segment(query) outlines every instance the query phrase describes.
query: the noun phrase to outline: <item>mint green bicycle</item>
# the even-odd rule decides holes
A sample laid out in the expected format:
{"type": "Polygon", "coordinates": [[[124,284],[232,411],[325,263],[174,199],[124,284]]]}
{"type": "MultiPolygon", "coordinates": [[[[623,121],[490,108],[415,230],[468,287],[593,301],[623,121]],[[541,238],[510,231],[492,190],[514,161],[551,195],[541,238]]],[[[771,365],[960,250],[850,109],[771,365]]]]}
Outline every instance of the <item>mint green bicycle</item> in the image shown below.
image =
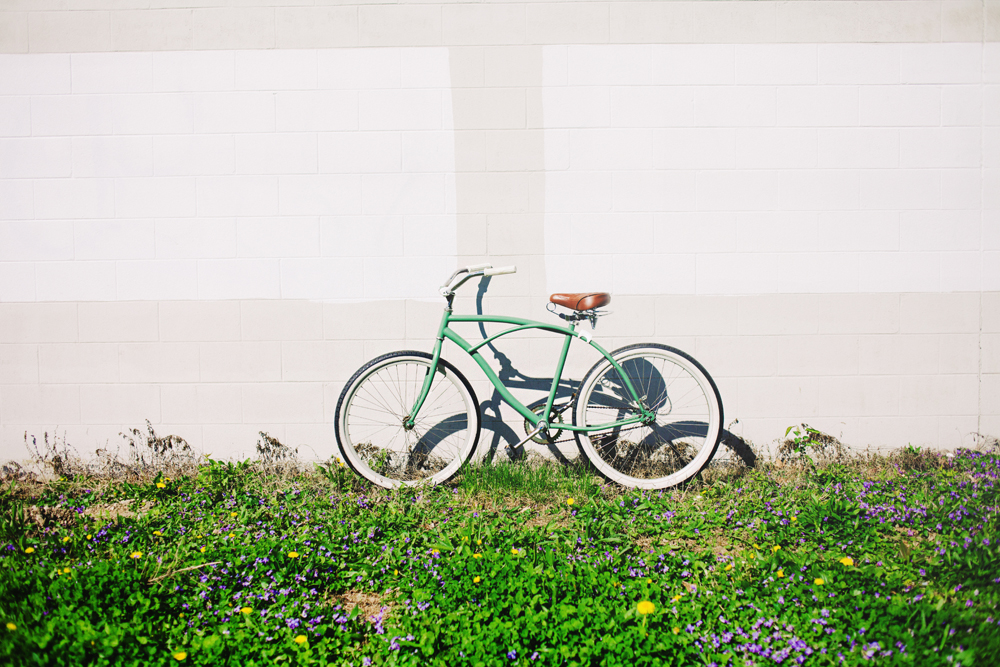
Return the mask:
{"type": "Polygon", "coordinates": [[[718,389],[706,370],[692,357],[669,346],[649,343],[626,346],[609,353],[576,325],[587,319],[593,328],[611,298],[608,293],[552,294],[549,309],[569,324],[566,326],[504,316],[453,314],[454,292],[471,278],[515,273],[516,267],[495,268],[487,264],[458,269],[440,289],[446,304],[432,352],[394,351],[369,361],[353,375],[340,394],[335,417],[336,438],[343,457],[353,470],[374,483],[387,488],[445,482],[470,459],[479,442],[481,423],[480,406],[468,380],[441,356],[444,340],[450,340],[474,359],[503,400],[524,417],[526,434],[516,449],[530,441],[554,443],[564,431],[572,433],[582,454],[604,478],[627,487],[661,489],[684,483],[703,469],[714,456],[720,439],[723,410],[718,389]],[[547,400],[527,406],[515,398],[482,356],[480,350],[506,334],[532,328],[565,336],[547,400]],[[568,401],[557,402],[557,392],[572,339],[580,338],[604,357],[591,368],[568,401]],[[456,323],[504,323],[512,327],[471,344],[449,328],[456,323]]]}

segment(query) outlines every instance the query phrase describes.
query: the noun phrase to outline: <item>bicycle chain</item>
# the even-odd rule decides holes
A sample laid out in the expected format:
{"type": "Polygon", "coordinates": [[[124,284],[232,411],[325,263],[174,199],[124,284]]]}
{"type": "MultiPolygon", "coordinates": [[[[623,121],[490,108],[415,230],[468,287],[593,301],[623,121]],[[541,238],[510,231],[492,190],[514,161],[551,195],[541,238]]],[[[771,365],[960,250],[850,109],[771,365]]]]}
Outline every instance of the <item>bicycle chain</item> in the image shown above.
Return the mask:
{"type": "MultiPolygon", "coordinates": [[[[551,445],[576,440],[571,431],[565,431],[565,429],[553,428],[553,430],[561,430],[570,434],[556,440],[552,440],[544,444],[551,445]]],[[[637,424],[632,426],[623,427],[619,429],[619,432],[623,432],[643,428],[643,424],[637,424]]],[[[614,408],[599,406],[594,406],[591,408],[597,410],[601,409],[618,411],[618,408],[614,408]]],[[[533,440],[528,441],[537,444],[542,444],[544,443],[538,443],[533,440]]],[[[556,422],[557,425],[560,422],[556,422]]]]}

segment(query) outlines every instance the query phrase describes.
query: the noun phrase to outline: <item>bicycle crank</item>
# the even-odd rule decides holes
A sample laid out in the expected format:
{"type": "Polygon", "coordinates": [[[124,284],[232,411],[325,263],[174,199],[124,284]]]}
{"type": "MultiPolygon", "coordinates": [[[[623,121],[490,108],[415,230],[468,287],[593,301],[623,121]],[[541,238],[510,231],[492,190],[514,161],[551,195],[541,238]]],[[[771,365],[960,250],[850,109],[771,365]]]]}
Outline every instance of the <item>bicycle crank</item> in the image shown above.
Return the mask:
{"type": "MultiPolygon", "coordinates": [[[[571,400],[563,405],[554,405],[548,420],[548,428],[546,432],[539,431],[528,419],[524,419],[524,430],[529,437],[525,441],[530,440],[539,444],[549,445],[556,443],[563,431],[557,424],[563,424],[562,413],[573,404],[571,400]]],[[[535,415],[542,415],[546,405],[547,399],[543,399],[527,406],[535,415]]]]}

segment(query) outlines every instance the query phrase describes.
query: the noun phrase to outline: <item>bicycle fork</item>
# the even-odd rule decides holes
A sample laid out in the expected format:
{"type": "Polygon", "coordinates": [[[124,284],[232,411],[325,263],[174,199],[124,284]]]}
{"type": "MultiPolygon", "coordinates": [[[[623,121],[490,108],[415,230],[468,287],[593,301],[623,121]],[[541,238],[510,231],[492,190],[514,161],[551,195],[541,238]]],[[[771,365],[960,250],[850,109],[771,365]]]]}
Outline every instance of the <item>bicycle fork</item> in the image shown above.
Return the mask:
{"type": "Polygon", "coordinates": [[[452,305],[453,295],[446,297],[448,301],[441,320],[432,354],[432,360],[423,382],[421,390],[410,412],[403,419],[403,426],[405,430],[411,430],[415,424],[415,418],[430,392],[431,386],[438,367],[444,340],[444,332],[448,324],[453,310],[452,305]]]}

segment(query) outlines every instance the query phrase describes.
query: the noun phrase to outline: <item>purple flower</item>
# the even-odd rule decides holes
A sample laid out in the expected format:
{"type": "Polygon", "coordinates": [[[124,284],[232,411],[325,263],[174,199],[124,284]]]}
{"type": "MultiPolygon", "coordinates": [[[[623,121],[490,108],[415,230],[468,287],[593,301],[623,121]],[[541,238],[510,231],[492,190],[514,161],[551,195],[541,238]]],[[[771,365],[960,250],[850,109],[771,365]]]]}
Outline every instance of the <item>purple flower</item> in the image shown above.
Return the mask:
{"type": "Polygon", "coordinates": [[[508,659],[512,660],[516,660],[517,656],[517,654],[516,650],[510,650],[506,655],[508,659]]]}

